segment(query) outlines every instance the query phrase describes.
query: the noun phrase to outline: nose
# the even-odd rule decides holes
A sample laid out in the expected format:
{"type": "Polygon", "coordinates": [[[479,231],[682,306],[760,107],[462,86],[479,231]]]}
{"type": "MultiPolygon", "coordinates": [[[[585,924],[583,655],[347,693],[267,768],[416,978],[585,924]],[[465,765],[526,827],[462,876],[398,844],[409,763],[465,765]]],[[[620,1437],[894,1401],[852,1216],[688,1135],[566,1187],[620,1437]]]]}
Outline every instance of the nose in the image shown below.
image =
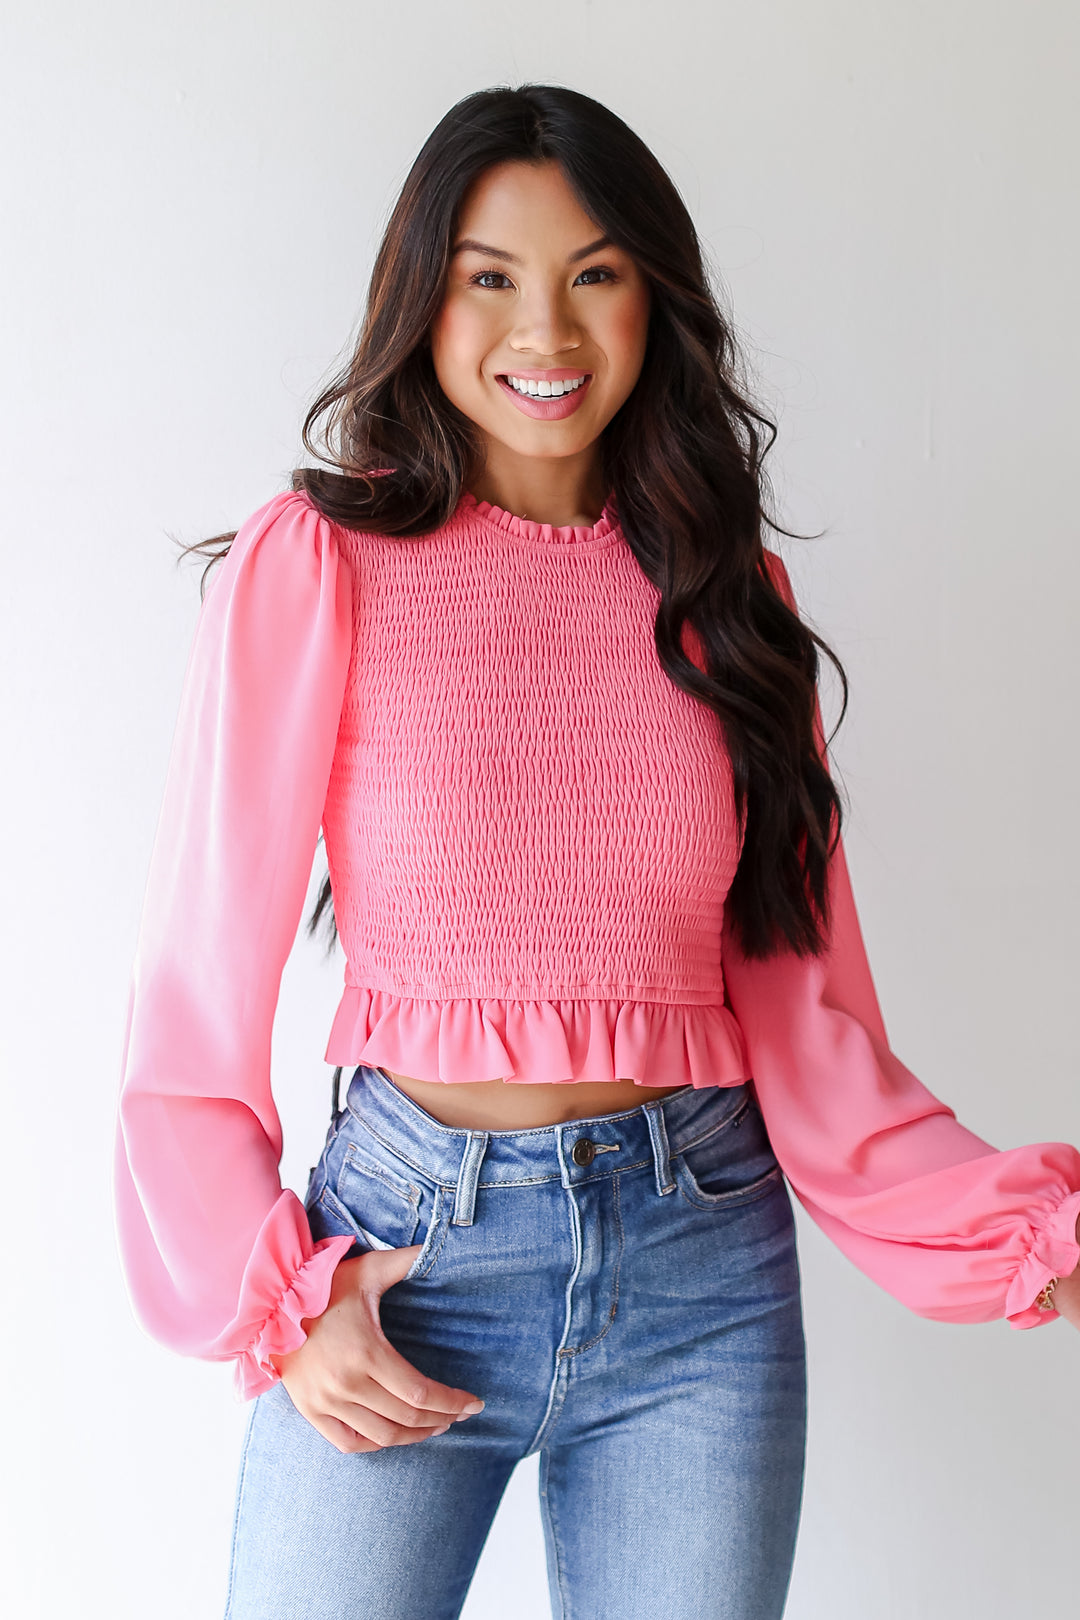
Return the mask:
{"type": "Polygon", "coordinates": [[[540,356],[552,356],[581,345],[581,332],[567,298],[559,292],[534,289],[519,301],[514,328],[509,339],[510,347],[519,353],[540,356]]]}

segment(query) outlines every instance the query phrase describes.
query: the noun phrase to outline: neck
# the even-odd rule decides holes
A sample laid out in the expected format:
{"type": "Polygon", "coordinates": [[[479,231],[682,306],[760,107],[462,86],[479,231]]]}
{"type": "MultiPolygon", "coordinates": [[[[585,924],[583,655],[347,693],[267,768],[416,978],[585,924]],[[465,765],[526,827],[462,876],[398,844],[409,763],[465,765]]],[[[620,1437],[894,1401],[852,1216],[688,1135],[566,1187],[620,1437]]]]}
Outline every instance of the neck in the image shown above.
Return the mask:
{"type": "Polygon", "coordinates": [[[601,515],[608,492],[603,484],[598,442],[576,456],[543,458],[518,456],[497,444],[489,445],[483,466],[475,472],[467,486],[475,496],[517,516],[556,526],[593,526],[601,515]]]}

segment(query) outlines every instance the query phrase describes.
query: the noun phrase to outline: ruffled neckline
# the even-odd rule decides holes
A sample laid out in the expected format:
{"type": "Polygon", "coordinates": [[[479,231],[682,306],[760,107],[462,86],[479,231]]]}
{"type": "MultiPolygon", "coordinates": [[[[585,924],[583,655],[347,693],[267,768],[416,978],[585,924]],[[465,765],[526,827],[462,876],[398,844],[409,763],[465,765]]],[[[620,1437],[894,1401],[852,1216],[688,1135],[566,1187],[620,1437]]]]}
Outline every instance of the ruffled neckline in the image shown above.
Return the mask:
{"type": "Polygon", "coordinates": [[[530,544],[571,545],[578,547],[608,544],[617,539],[619,534],[614,496],[609,497],[597,522],[592,525],[571,525],[557,526],[518,516],[465,490],[461,495],[458,510],[479,519],[513,538],[530,544]]]}

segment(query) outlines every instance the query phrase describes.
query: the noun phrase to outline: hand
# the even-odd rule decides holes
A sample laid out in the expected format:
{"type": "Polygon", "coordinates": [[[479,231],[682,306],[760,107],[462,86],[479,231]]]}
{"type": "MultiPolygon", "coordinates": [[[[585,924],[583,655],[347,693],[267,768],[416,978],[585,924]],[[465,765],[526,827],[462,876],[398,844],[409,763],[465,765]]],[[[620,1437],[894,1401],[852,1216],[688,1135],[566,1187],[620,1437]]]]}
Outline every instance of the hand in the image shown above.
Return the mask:
{"type": "Polygon", "coordinates": [[[447,1431],[451,1423],[480,1411],[484,1403],[470,1393],[428,1379],[393,1349],[382,1330],[379,1315],[380,1295],[405,1277],[420,1248],[414,1247],[371,1252],[338,1263],[333,1276],[329,1304],[320,1316],[301,1321],[308,1338],[295,1351],[269,1357],[296,1408],[340,1453],[371,1452],[391,1445],[410,1444],[447,1431]]]}
{"type": "Polygon", "coordinates": [[[1054,1307],[1059,1314],[1071,1322],[1080,1331],[1080,1266],[1072,1274],[1059,1280],[1054,1288],[1053,1301],[1054,1307]]]}
{"type": "MultiPolygon", "coordinates": [[[[1053,1302],[1055,1309],[1080,1331],[1080,1265],[1070,1275],[1060,1278],[1054,1289],[1053,1302]]],[[[1078,1243],[1080,1243],[1080,1219],[1077,1220],[1076,1235],[1078,1243]]]]}

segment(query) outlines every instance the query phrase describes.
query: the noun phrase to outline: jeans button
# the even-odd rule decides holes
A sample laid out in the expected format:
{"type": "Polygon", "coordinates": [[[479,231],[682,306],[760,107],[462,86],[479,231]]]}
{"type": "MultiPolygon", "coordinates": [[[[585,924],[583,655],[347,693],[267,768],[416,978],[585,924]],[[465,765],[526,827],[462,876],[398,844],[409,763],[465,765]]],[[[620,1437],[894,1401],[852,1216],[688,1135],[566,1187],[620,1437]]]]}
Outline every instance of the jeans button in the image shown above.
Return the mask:
{"type": "Polygon", "coordinates": [[[571,1152],[572,1161],[579,1167],[588,1167],[593,1161],[596,1155],[596,1146],[589,1138],[580,1138],[575,1142],[571,1152]]]}

